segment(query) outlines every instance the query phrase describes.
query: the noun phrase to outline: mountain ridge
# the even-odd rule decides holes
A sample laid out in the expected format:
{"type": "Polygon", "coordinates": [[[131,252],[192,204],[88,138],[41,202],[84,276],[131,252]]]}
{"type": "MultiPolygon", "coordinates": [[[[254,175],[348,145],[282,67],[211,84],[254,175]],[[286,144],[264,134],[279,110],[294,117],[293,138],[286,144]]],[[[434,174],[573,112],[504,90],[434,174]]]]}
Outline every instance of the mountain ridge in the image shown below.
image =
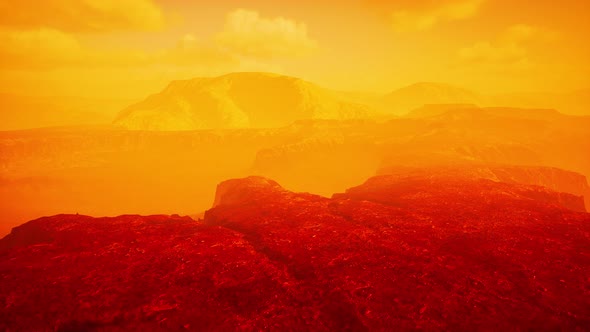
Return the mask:
{"type": "Polygon", "coordinates": [[[311,119],[343,119],[366,118],[376,112],[369,106],[346,101],[333,92],[298,78],[270,73],[250,72],[241,72],[215,77],[173,81],[159,93],[151,95],[143,101],[122,110],[113,123],[128,129],[153,130],[188,130],[218,128],[263,128],[284,126],[298,120],[311,119]]]}
{"type": "Polygon", "coordinates": [[[134,130],[184,130],[238,128],[265,128],[283,126],[299,120],[314,119],[349,119],[378,118],[404,115],[424,105],[439,104],[471,105],[481,107],[551,108],[570,114],[584,114],[585,105],[590,106],[586,90],[560,95],[547,93],[548,98],[543,99],[543,94],[522,94],[486,95],[455,85],[439,82],[418,82],[392,91],[384,95],[331,90],[300,78],[268,72],[235,72],[213,77],[197,77],[189,79],[171,81],[164,89],[121,111],[113,122],[117,126],[134,130]],[[571,97],[583,104],[579,105],[572,102],[571,97]]]}

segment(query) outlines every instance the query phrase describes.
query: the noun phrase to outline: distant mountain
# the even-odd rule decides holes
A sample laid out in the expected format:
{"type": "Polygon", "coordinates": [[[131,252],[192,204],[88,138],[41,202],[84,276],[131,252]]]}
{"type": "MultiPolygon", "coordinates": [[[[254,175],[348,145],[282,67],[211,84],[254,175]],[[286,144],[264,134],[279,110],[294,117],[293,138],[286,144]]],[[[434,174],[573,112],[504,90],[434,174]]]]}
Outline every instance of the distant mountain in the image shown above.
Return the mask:
{"type": "Polygon", "coordinates": [[[452,111],[460,110],[465,109],[477,109],[478,106],[471,104],[426,104],[422,106],[408,112],[405,116],[411,118],[424,118],[436,116],[452,111]]]}
{"type": "Polygon", "coordinates": [[[224,76],[173,81],[164,90],[130,106],[130,100],[52,96],[24,96],[0,93],[0,130],[18,130],[45,127],[113,124],[125,129],[142,130],[178,130],[282,127],[299,120],[336,120],[373,118],[379,120],[386,120],[411,113],[415,116],[421,112],[428,112],[477,106],[484,107],[554,109],[568,115],[590,115],[590,89],[564,93],[512,93],[488,95],[445,83],[416,83],[383,95],[378,93],[330,90],[298,78],[269,73],[231,73],[224,76]]]}
{"type": "Polygon", "coordinates": [[[483,106],[487,104],[487,98],[475,92],[448,84],[438,83],[423,82],[404,87],[394,91],[382,97],[381,102],[382,106],[386,109],[388,113],[399,114],[405,114],[412,110],[427,104],[467,104],[483,106]]]}
{"type": "Polygon", "coordinates": [[[116,112],[130,102],[128,100],[50,96],[23,96],[14,94],[0,93],[0,130],[15,130],[35,128],[55,126],[68,126],[104,124],[109,124],[116,112]]]}
{"type": "Polygon", "coordinates": [[[568,118],[568,116],[553,109],[536,109],[524,108],[502,107],[478,107],[474,105],[464,104],[435,104],[431,105],[425,105],[409,112],[405,117],[414,118],[447,117],[451,117],[455,118],[460,117],[487,116],[519,119],[538,120],[558,120],[568,118]]]}
{"type": "Polygon", "coordinates": [[[134,130],[184,130],[228,128],[260,128],[285,126],[297,120],[308,119],[344,119],[365,118],[375,113],[369,106],[348,101],[339,94],[298,78],[266,73],[234,73],[211,78],[198,78],[172,82],[161,92],[150,96],[145,100],[129,107],[121,112],[113,124],[134,130]]]}
{"type": "Polygon", "coordinates": [[[382,97],[379,104],[383,111],[389,114],[403,115],[427,105],[438,105],[438,109],[447,108],[454,108],[468,106],[515,108],[554,109],[569,115],[590,115],[590,89],[564,93],[544,93],[540,92],[524,93],[512,93],[489,95],[483,94],[459,87],[442,83],[417,83],[396,90],[382,97]]]}
{"type": "Polygon", "coordinates": [[[556,109],[564,113],[572,115],[590,115],[590,89],[582,90],[565,93],[515,93],[496,95],[491,97],[492,103],[497,106],[525,107],[532,108],[551,108],[556,109]]]}

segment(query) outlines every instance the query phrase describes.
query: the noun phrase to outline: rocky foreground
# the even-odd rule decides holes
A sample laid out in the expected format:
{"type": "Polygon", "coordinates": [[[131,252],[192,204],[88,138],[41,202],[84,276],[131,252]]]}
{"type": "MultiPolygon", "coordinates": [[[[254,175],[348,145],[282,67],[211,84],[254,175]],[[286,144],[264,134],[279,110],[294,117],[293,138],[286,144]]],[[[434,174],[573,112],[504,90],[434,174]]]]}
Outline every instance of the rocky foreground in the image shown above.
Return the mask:
{"type": "Polygon", "coordinates": [[[254,177],[223,182],[218,187],[213,208],[206,212],[203,220],[174,216],[123,216],[112,218],[95,218],[78,215],[61,215],[34,220],[16,228],[0,242],[0,330],[12,331],[167,330],[315,330],[503,330],[583,330],[590,325],[590,214],[584,212],[583,197],[555,192],[543,187],[494,181],[448,173],[430,174],[381,175],[331,198],[289,191],[270,179],[254,177]]]}

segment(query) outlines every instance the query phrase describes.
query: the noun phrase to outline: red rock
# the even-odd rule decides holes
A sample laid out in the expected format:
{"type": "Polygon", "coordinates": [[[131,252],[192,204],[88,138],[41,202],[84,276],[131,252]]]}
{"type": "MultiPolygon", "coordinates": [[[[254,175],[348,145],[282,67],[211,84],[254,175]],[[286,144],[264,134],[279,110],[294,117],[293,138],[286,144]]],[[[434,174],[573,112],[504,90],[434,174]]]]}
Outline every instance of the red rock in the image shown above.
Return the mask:
{"type": "Polygon", "coordinates": [[[7,330],[222,330],[495,330],[582,330],[590,324],[590,251],[590,214],[564,209],[557,193],[540,187],[458,177],[385,175],[374,178],[333,198],[287,191],[272,180],[257,177],[226,181],[218,186],[215,207],[206,212],[203,223],[179,216],[126,216],[106,218],[66,215],[43,218],[24,224],[0,241],[0,329],[7,330]]]}

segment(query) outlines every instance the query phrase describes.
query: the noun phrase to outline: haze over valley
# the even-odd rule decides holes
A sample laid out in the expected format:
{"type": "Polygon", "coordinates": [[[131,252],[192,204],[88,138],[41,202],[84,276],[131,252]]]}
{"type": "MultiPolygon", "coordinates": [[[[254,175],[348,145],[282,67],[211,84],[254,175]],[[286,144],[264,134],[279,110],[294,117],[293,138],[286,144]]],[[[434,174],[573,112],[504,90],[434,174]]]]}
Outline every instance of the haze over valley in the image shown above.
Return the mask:
{"type": "MultiPolygon", "coordinates": [[[[137,103],[124,107],[107,122],[74,126],[6,131],[0,133],[2,197],[2,231],[7,234],[11,228],[34,217],[65,212],[97,215],[174,213],[197,215],[209,207],[216,183],[226,179],[251,175],[268,176],[294,191],[305,191],[328,196],[357,184],[390,166],[421,167],[456,165],[508,165],[553,167],[576,172],[584,176],[590,173],[590,162],[585,151],[590,150],[590,116],[570,115],[551,109],[535,109],[511,107],[478,107],[473,93],[440,84],[416,84],[363,104],[359,100],[296,78],[266,73],[233,73],[219,77],[171,82],[163,91],[137,103]],[[425,100],[430,103],[411,109],[386,104],[414,106],[409,100],[425,100]]],[[[562,180],[555,175],[554,183],[562,180]]]]}
{"type": "Polygon", "coordinates": [[[0,309],[0,331],[521,331],[584,331],[590,326],[590,111],[590,8],[585,1],[426,0],[280,1],[83,0],[21,1],[0,0],[0,309]]]}

